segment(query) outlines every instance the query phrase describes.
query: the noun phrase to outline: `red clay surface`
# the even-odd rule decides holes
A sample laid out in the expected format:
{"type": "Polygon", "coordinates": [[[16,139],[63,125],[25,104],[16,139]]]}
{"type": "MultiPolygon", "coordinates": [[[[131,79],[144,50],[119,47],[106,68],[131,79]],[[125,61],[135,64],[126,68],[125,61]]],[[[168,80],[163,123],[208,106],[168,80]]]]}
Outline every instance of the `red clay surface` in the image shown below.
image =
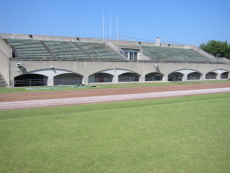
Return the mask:
{"type": "Polygon", "coordinates": [[[202,84],[186,85],[164,86],[141,87],[123,88],[101,89],[90,89],[74,90],[54,91],[56,90],[48,91],[35,92],[17,93],[6,93],[0,94],[0,102],[22,101],[35,100],[57,99],[66,98],[88,97],[95,96],[104,96],[111,95],[130,94],[145,93],[156,92],[173,91],[194,90],[201,89],[222,88],[226,88],[230,87],[230,83],[223,83],[221,84],[202,84]]]}

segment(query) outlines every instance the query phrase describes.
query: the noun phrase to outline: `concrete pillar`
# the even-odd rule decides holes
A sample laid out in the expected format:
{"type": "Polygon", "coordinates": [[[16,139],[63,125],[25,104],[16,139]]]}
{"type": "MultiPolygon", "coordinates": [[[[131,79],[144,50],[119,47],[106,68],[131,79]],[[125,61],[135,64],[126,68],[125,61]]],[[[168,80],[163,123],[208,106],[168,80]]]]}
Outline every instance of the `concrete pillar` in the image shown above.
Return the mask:
{"type": "Polygon", "coordinates": [[[162,77],[162,81],[168,81],[168,74],[164,74],[163,79],[162,77]]]}
{"type": "Polygon", "coordinates": [[[54,80],[53,76],[48,76],[47,85],[48,86],[54,86],[54,80]]]}
{"type": "Polygon", "coordinates": [[[187,81],[187,78],[188,74],[183,74],[182,81],[187,81]]]}
{"type": "Polygon", "coordinates": [[[221,73],[218,72],[217,75],[216,79],[219,80],[221,79],[221,73]]]}
{"type": "Polygon", "coordinates": [[[118,75],[116,73],[113,77],[112,83],[118,83],[119,82],[118,79],[118,75]]]}
{"type": "Polygon", "coordinates": [[[83,77],[82,82],[82,84],[87,85],[89,84],[88,77],[83,77]]]}

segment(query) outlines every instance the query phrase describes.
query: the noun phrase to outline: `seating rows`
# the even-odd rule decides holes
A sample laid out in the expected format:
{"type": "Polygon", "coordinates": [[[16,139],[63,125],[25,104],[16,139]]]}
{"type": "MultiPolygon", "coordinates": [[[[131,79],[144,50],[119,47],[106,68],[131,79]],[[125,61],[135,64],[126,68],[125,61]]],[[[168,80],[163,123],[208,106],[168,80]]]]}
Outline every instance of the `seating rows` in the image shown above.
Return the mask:
{"type": "Polygon", "coordinates": [[[83,60],[81,59],[88,60],[86,59],[100,61],[100,59],[115,61],[117,60],[120,61],[127,61],[122,57],[111,50],[104,45],[99,43],[78,42],[58,41],[41,41],[34,39],[22,39],[8,38],[7,41],[11,47],[15,49],[17,58],[30,59],[28,58],[35,59],[54,59],[52,58],[63,60],[83,60]]]}
{"type": "Polygon", "coordinates": [[[87,58],[88,56],[79,48],[73,43],[72,42],[56,41],[44,41],[44,42],[48,47],[57,59],[58,58],[87,58]]]}
{"type": "Polygon", "coordinates": [[[16,39],[8,38],[7,40],[10,46],[14,47],[16,51],[18,57],[21,58],[27,58],[32,57],[30,58],[36,57],[40,57],[51,58],[50,54],[48,52],[44,47],[39,40],[31,39],[16,39]]]}
{"type": "Polygon", "coordinates": [[[142,46],[142,51],[145,55],[154,60],[170,60],[181,61],[198,62],[196,61],[203,62],[209,62],[212,61],[208,58],[201,55],[193,50],[180,48],[174,48],[162,47],[146,46],[142,46]]]}
{"type": "Polygon", "coordinates": [[[111,50],[104,45],[99,43],[80,42],[76,43],[86,52],[91,56],[95,58],[105,58],[112,59],[116,58],[122,60],[124,59],[122,57],[111,50]]]}

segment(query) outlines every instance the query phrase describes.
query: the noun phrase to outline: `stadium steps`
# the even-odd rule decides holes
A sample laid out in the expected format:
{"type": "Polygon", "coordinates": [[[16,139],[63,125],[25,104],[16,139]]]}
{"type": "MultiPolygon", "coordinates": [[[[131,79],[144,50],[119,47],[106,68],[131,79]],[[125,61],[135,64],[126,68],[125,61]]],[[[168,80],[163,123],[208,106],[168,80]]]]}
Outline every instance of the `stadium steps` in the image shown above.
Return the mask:
{"type": "Polygon", "coordinates": [[[49,54],[51,55],[51,58],[56,58],[54,54],[53,53],[45,43],[44,41],[40,41],[41,43],[49,54]]]}
{"type": "Polygon", "coordinates": [[[88,51],[87,53],[84,49],[80,48],[82,47],[80,46],[75,42],[74,43],[81,51],[82,49],[82,53],[83,52],[87,55],[89,56],[87,57],[93,58],[93,55],[92,57],[89,53],[88,55],[88,51]]]}
{"type": "Polygon", "coordinates": [[[0,72],[0,86],[6,86],[6,82],[0,72]]]}

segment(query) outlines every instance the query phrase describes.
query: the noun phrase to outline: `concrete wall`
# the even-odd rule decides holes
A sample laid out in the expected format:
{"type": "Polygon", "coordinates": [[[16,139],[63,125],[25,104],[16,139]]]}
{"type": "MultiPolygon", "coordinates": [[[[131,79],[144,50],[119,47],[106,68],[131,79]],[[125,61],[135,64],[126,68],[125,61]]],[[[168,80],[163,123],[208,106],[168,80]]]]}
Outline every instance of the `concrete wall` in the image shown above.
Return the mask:
{"type": "Polygon", "coordinates": [[[8,85],[9,85],[10,77],[10,69],[9,71],[10,67],[9,58],[11,58],[12,54],[12,50],[10,46],[6,44],[4,40],[0,37],[0,72],[7,84],[8,85]]]}
{"type": "MultiPolygon", "coordinates": [[[[51,65],[56,69],[66,70],[71,71],[80,75],[84,77],[83,82],[87,84],[89,76],[95,73],[110,69],[123,69],[134,72],[140,75],[141,78],[144,79],[145,75],[149,73],[156,72],[156,68],[154,63],[134,62],[94,62],[72,61],[20,61],[16,61],[12,58],[11,65],[11,81],[15,77],[24,73],[25,73],[37,70],[44,70],[51,69],[51,65]],[[18,63],[22,63],[23,67],[21,70],[15,65],[18,63]]],[[[157,72],[162,73],[164,76],[163,81],[167,81],[170,73],[185,69],[189,69],[200,72],[204,76],[200,79],[205,79],[205,74],[212,71],[222,69],[230,71],[230,64],[203,64],[181,63],[159,63],[160,66],[157,72]]]]}

